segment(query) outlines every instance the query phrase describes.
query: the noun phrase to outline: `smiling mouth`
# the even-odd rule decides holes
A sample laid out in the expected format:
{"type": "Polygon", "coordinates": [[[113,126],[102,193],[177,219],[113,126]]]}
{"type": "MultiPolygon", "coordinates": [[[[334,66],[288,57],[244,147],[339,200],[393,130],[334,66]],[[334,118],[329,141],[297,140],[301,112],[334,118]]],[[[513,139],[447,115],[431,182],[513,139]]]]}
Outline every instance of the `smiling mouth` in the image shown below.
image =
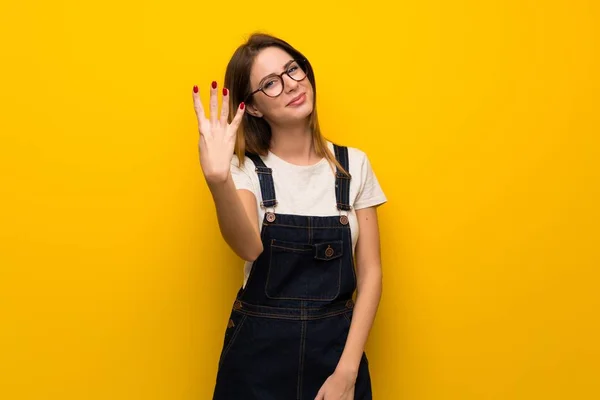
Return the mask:
{"type": "Polygon", "coordinates": [[[307,94],[303,93],[302,94],[293,99],[293,100],[286,105],[286,106],[293,105],[293,103],[297,102],[304,99],[306,95],[307,94]]]}

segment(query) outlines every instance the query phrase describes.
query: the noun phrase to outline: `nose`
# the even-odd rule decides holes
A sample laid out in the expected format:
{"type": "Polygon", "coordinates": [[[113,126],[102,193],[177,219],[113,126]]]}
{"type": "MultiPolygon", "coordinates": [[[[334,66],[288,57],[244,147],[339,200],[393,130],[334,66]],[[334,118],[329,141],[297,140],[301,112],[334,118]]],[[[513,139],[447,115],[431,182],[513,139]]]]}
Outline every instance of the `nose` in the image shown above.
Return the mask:
{"type": "Polygon", "coordinates": [[[291,92],[295,90],[299,84],[299,82],[293,79],[285,73],[282,78],[284,81],[284,87],[286,90],[286,92],[291,92]]]}

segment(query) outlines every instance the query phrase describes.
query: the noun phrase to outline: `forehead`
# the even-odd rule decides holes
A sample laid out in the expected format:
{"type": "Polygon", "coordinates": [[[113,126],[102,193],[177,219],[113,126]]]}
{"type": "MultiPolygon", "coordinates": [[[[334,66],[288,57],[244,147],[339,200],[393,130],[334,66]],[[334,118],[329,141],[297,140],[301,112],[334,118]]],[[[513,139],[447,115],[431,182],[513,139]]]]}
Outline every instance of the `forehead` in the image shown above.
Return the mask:
{"type": "Polygon", "coordinates": [[[260,53],[256,56],[252,67],[251,76],[251,81],[257,83],[264,77],[270,74],[276,73],[278,74],[282,72],[284,65],[290,61],[293,57],[285,51],[277,47],[269,47],[260,51],[260,53]]]}

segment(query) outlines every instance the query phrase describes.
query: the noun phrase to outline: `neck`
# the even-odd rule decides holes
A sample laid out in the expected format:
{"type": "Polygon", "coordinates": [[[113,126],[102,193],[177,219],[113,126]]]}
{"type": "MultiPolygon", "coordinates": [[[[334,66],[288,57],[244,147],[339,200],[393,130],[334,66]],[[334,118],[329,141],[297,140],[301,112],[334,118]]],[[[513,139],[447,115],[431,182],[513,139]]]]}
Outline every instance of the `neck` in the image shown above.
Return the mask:
{"type": "Polygon", "coordinates": [[[312,133],[309,125],[311,121],[307,120],[295,125],[277,126],[271,125],[272,136],[270,146],[270,151],[282,159],[288,162],[299,165],[310,165],[314,164],[320,160],[315,151],[312,139],[312,133]]]}

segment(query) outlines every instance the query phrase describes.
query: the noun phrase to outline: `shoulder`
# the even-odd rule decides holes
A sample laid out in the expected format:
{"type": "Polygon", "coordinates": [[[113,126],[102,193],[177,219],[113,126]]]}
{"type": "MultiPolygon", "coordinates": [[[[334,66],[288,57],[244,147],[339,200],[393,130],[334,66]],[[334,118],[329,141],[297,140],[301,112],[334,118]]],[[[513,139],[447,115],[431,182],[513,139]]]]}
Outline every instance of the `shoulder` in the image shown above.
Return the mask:
{"type": "Polygon", "coordinates": [[[258,180],[256,176],[255,167],[253,161],[249,157],[245,157],[243,162],[241,165],[237,156],[238,155],[234,155],[231,160],[230,167],[231,175],[237,189],[248,189],[256,194],[258,191],[258,180]]]}
{"type": "Polygon", "coordinates": [[[243,164],[240,164],[239,159],[237,155],[234,155],[231,160],[231,166],[232,170],[242,171],[249,174],[255,171],[255,167],[253,162],[249,157],[245,156],[244,159],[243,164]]]}
{"type": "Polygon", "coordinates": [[[348,152],[349,162],[351,163],[355,163],[361,165],[365,162],[368,158],[367,154],[362,150],[358,148],[349,146],[345,146],[348,148],[348,152]]]}
{"type": "MultiPolygon", "coordinates": [[[[342,144],[344,143],[335,143],[338,147],[346,147],[348,151],[348,157],[349,165],[351,170],[357,168],[362,169],[362,168],[368,160],[368,156],[364,151],[359,148],[342,144]]],[[[330,150],[334,151],[334,143],[330,142],[329,141],[330,150]]]]}
{"type": "Polygon", "coordinates": [[[346,146],[348,150],[349,170],[352,177],[351,182],[351,197],[353,192],[355,197],[351,198],[355,210],[380,205],[388,201],[379,183],[368,156],[366,152],[359,148],[351,146],[346,146]],[[354,187],[354,193],[352,190],[354,187]]]}

